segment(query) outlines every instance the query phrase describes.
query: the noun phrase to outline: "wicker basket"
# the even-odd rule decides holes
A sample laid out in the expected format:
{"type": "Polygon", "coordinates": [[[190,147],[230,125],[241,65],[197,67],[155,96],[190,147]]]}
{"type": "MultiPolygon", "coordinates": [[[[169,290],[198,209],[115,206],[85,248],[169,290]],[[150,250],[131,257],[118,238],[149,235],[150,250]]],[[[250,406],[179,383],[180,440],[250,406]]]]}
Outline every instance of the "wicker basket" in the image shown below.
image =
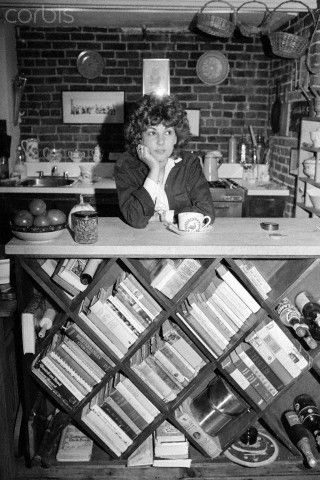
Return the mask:
{"type": "MultiPolygon", "coordinates": [[[[309,42],[309,38],[299,35],[281,31],[271,32],[269,31],[268,35],[273,53],[279,57],[288,58],[292,59],[299,58],[304,54],[308,46],[309,42]]],[[[267,19],[267,22],[271,20],[273,14],[278,8],[287,3],[299,3],[305,6],[311,15],[313,20],[314,28],[316,23],[314,13],[305,3],[298,0],[288,0],[281,3],[275,8],[273,10],[267,19]]]]}
{"type": "Polygon", "coordinates": [[[235,27],[235,23],[234,18],[235,16],[233,7],[229,3],[225,1],[214,0],[210,0],[202,7],[200,11],[197,15],[197,27],[204,32],[215,36],[228,38],[233,34],[235,27]],[[232,11],[233,21],[215,15],[210,13],[203,13],[204,10],[209,4],[217,2],[220,3],[224,3],[228,5],[232,11]]]}
{"type": "Polygon", "coordinates": [[[266,26],[266,20],[269,16],[270,12],[266,4],[263,2],[256,0],[247,1],[240,5],[236,12],[236,17],[237,25],[242,35],[246,37],[253,37],[258,36],[265,32],[266,26]],[[261,4],[264,8],[264,14],[261,21],[258,25],[250,25],[247,23],[239,21],[239,12],[242,7],[248,4],[253,4],[251,3],[261,4]]]}

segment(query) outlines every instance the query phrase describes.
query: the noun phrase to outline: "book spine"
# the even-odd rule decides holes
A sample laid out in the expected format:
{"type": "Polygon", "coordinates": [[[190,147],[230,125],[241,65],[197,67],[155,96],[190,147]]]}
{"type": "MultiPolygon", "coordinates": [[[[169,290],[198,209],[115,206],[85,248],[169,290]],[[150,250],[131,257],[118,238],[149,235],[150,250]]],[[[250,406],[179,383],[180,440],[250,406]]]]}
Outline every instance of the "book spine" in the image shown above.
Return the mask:
{"type": "Polygon", "coordinates": [[[153,354],[148,357],[149,359],[150,357],[152,365],[154,365],[156,370],[161,377],[165,382],[168,385],[176,392],[180,392],[183,388],[182,384],[177,379],[166,367],[161,361],[161,360],[158,355],[156,356],[153,354]]]}
{"type": "Polygon", "coordinates": [[[136,289],[135,291],[136,295],[141,296],[141,300],[143,300],[148,309],[150,309],[155,318],[158,316],[161,311],[161,307],[145,288],[144,288],[132,274],[129,274],[125,279],[125,283],[127,284],[129,288],[131,287],[133,291],[136,289]]]}
{"type": "Polygon", "coordinates": [[[150,306],[144,301],[143,300],[143,294],[142,294],[140,289],[138,289],[129,282],[128,283],[127,278],[122,280],[118,287],[118,289],[120,285],[124,291],[129,295],[131,296],[133,300],[137,303],[140,308],[143,309],[150,319],[153,320],[156,318],[157,314],[155,314],[154,310],[149,308],[150,306]]]}
{"type": "Polygon", "coordinates": [[[208,308],[212,311],[214,315],[216,315],[225,326],[225,327],[229,333],[230,338],[237,333],[238,329],[237,325],[235,325],[235,324],[229,315],[226,306],[220,301],[219,297],[213,297],[213,294],[212,296],[207,298],[207,304],[208,308]],[[218,301],[215,300],[218,299],[218,301]]]}
{"type": "Polygon", "coordinates": [[[195,375],[195,371],[188,362],[186,362],[184,358],[174,348],[171,344],[167,342],[163,342],[160,350],[165,356],[185,378],[189,381],[193,379],[195,375]]]}
{"type": "Polygon", "coordinates": [[[263,359],[270,367],[286,386],[291,382],[293,378],[280,361],[274,354],[267,344],[263,339],[259,336],[257,331],[253,331],[246,339],[263,359]]]}
{"type": "Polygon", "coordinates": [[[242,344],[242,346],[248,356],[251,360],[268,379],[275,389],[279,391],[284,387],[284,385],[280,378],[276,374],[264,360],[252,346],[248,344],[242,344]]]}
{"type": "Polygon", "coordinates": [[[82,392],[77,389],[73,382],[71,382],[67,376],[62,372],[59,367],[55,365],[51,359],[47,357],[43,357],[41,361],[55,376],[59,381],[65,385],[68,389],[77,399],[77,400],[81,401],[85,396],[82,392]]]}
{"type": "Polygon", "coordinates": [[[82,368],[87,371],[87,373],[91,375],[97,383],[100,382],[104,375],[104,372],[99,365],[92,360],[77,344],[67,337],[62,341],[61,347],[66,350],[69,355],[75,360],[79,359],[81,363],[82,368]]]}
{"type": "Polygon", "coordinates": [[[128,336],[132,338],[135,341],[138,337],[140,333],[140,330],[137,330],[123,314],[117,308],[108,298],[103,305],[104,308],[108,315],[109,315],[119,322],[122,325],[126,332],[128,336]]]}
{"type": "Polygon", "coordinates": [[[55,351],[51,351],[48,355],[57,364],[59,364],[65,374],[67,373],[72,377],[73,381],[77,382],[77,383],[79,389],[79,386],[83,387],[83,392],[86,396],[86,394],[91,392],[92,388],[92,386],[87,383],[78,372],[72,368],[62,356],[55,351]]]}
{"type": "Polygon", "coordinates": [[[193,439],[193,441],[199,445],[211,458],[215,458],[219,456],[222,451],[220,443],[218,437],[214,437],[207,434],[204,431],[191,415],[179,408],[180,409],[175,410],[175,416],[176,420],[193,439]]]}
{"type": "Polygon", "coordinates": [[[125,449],[133,443],[133,440],[126,433],[99,405],[96,404],[91,407],[93,411],[95,411],[100,418],[108,425],[110,434],[112,432],[120,442],[120,445],[123,444],[124,448],[125,449]]]}
{"type": "Polygon", "coordinates": [[[115,387],[124,397],[132,406],[142,417],[144,419],[149,423],[153,422],[154,417],[153,417],[145,406],[145,405],[141,404],[140,400],[128,390],[122,381],[119,381],[115,386],[115,387]]]}
{"type": "Polygon", "coordinates": [[[100,418],[93,411],[89,411],[87,414],[82,417],[82,421],[91,429],[100,440],[104,442],[105,445],[118,457],[120,457],[122,453],[122,450],[118,448],[113,438],[107,434],[108,431],[104,424],[102,423],[100,418]]]}
{"type": "Polygon", "coordinates": [[[123,419],[112,407],[109,402],[104,402],[104,403],[100,405],[100,407],[115,423],[122,430],[126,433],[131,440],[133,440],[136,438],[136,434],[134,430],[132,430],[130,426],[123,419]]]}
{"type": "Polygon", "coordinates": [[[209,300],[212,304],[220,308],[229,318],[230,326],[236,333],[242,327],[243,323],[237,314],[230,308],[229,304],[224,301],[221,297],[214,292],[211,296],[209,300]]]}
{"type": "Polygon", "coordinates": [[[222,368],[226,370],[227,372],[240,387],[244,391],[245,391],[252,401],[262,409],[263,409],[268,405],[264,399],[257,391],[246,377],[240,370],[238,367],[238,363],[234,363],[228,355],[221,364],[222,368]]]}
{"type": "Polygon", "coordinates": [[[218,327],[216,327],[203,310],[201,305],[190,299],[190,294],[188,300],[191,306],[190,314],[194,316],[198,320],[201,325],[203,325],[208,335],[208,331],[212,337],[223,351],[227,347],[229,343],[229,339],[225,337],[218,327]]]}
{"type": "Polygon", "coordinates": [[[141,412],[138,412],[122,393],[118,389],[114,388],[110,391],[109,397],[117,404],[139,429],[141,431],[145,429],[148,425],[148,423],[144,416],[141,415],[141,412]]]}
{"type": "Polygon", "coordinates": [[[102,407],[104,409],[105,404],[108,404],[117,414],[122,420],[122,421],[126,423],[134,433],[135,436],[138,436],[141,432],[140,428],[135,424],[132,420],[120,407],[110,396],[106,398],[105,397],[102,407]]]}
{"type": "Polygon", "coordinates": [[[229,324],[222,312],[212,303],[207,301],[205,305],[204,306],[205,311],[207,314],[207,316],[212,323],[217,326],[217,327],[221,332],[228,342],[229,343],[231,338],[236,332],[232,329],[231,329],[229,324]]]}
{"type": "Polygon", "coordinates": [[[73,341],[106,373],[110,368],[114,366],[114,362],[98,347],[92,341],[78,326],[75,328],[71,325],[65,332],[68,337],[73,341]]]}
{"type": "Polygon", "coordinates": [[[154,354],[154,356],[161,364],[170,375],[172,377],[182,386],[184,387],[188,385],[188,380],[170,360],[165,354],[162,350],[157,350],[154,354]]]}
{"type": "Polygon", "coordinates": [[[122,315],[125,316],[130,323],[138,332],[139,333],[143,333],[146,327],[145,322],[142,322],[140,318],[132,314],[132,312],[120,301],[118,297],[111,295],[109,299],[122,315]]]}
{"type": "Polygon", "coordinates": [[[152,389],[162,400],[167,401],[172,400],[176,397],[176,393],[172,389],[163,379],[155,369],[154,365],[150,359],[145,358],[141,363],[133,367],[137,374],[140,374],[140,376],[148,387],[152,389]]]}
{"type": "Polygon", "coordinates": [[[221,280],[219,284],[216,279],[213,279],[214,284],[218,286],[215,291],[218,296],[233,309],[234,313],[241,319],[242,324],[249,318],[252,313],[251,309],[247,306],[245,302],[239,297],[225,281],[221,280]]]}
{"type": "Polygon", "coordinates": [[[270,286],[263,277],[256,267],[251,263],[245,262],[242,260],[237,260],[236,262],[239,267],[251,282],[257,290],[263,299],[268,299],[268,294],[271,290],[270,286]]]}
{"type": "Polygon", "coordinates": [[[75,395],[43,364],[40,364],[39,367],[32,369],[33,374],[37,376],[40,381],[46,385],[49,389],[53,391],[55,395],[59,398],[66,407],[72,409],[76,407],[79,401],[75,395]]]}
{"type": "Polygon", "coordinates": [[[55,349],[55,353],[59,355],[79,376],[85,381],[87,385],[89,385],[91,389],[98,383],[92,375],[88,373],[86,369],[82,367],[84,365],[80,357],[75,359],[71,354],[70,356],[69,352],[64,348],[65,346],[63,342],[55,349]]]}
{"type": "Polygon", "coordinates": [[[215,352],[215,356],[218,357],[222,355],[225,348],[226,348],[227,344],[226,340],[221,340],[221,336],[216,335],[216,331],[217,329],[210,326],[210,322],[208,319],[204,321],[202,316],[197,313],[197,310],[192,307],[189,311],[184,314],[184,316],[187,322],[198,334],[203,344],[208,347],[208,346],[215,352]]]}

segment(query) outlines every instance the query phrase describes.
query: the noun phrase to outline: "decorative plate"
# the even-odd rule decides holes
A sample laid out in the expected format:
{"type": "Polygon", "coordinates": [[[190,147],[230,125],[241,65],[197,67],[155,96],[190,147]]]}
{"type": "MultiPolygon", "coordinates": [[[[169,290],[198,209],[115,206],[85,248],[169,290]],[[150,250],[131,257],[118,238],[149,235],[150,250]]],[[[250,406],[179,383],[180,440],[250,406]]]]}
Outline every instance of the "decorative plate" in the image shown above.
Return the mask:
{"type": "Polygon", "coordinates": [[[97,51],[87,50],[80,53],[77,60],[77,68],[79,73],[85,78],[89,79],[93,79],[101,75],[103,71],[104,65],[104,61],[102,57],[97,51]]]}
{"type": "Polygon", "coordinates": [[[222,82],[227,78],[229,71],[229,64],[228,60],[225,55],[218,51],[208,51],[199,57],[196,67],[196,71],[199,79],[204,83],[208,85],[216,85],[222,82]]]}

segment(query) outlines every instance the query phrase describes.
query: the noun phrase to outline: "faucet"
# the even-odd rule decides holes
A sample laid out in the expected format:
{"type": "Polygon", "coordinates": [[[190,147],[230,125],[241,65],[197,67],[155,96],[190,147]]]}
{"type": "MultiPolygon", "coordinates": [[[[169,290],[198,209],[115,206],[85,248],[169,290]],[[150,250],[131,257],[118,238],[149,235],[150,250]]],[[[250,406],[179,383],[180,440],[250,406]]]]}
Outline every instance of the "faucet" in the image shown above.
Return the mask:
{"type": "Polygon", "coordinates": [[[64,179],[68,180],[69,176],[69,172],[67,171],[66,170],[63,174],[64,179]]]}
{"type": "Polygon", "coordinates": [[[58,170],[57,165],[54,165],[51,169],[51,175],[53,176],[57,176],[58,174],[58,170]]]}

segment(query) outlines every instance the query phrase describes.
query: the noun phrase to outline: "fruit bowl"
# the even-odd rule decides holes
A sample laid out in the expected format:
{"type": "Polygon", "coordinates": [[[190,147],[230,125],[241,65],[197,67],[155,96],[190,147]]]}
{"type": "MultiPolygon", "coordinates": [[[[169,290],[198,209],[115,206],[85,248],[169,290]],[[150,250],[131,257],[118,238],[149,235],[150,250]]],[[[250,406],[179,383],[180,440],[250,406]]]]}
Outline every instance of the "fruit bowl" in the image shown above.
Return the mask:
{"type": "Polygon", "coordinates": [[[62,223],[64,224],[45,226],[32,226],[28,227],[24,226],[19,226],[11,224],[11,227],[13,235],[20,239],[30,242],[34,243],[38,243],[47,242],[60,236],[66,229],[67,223],[62,223]]]}

